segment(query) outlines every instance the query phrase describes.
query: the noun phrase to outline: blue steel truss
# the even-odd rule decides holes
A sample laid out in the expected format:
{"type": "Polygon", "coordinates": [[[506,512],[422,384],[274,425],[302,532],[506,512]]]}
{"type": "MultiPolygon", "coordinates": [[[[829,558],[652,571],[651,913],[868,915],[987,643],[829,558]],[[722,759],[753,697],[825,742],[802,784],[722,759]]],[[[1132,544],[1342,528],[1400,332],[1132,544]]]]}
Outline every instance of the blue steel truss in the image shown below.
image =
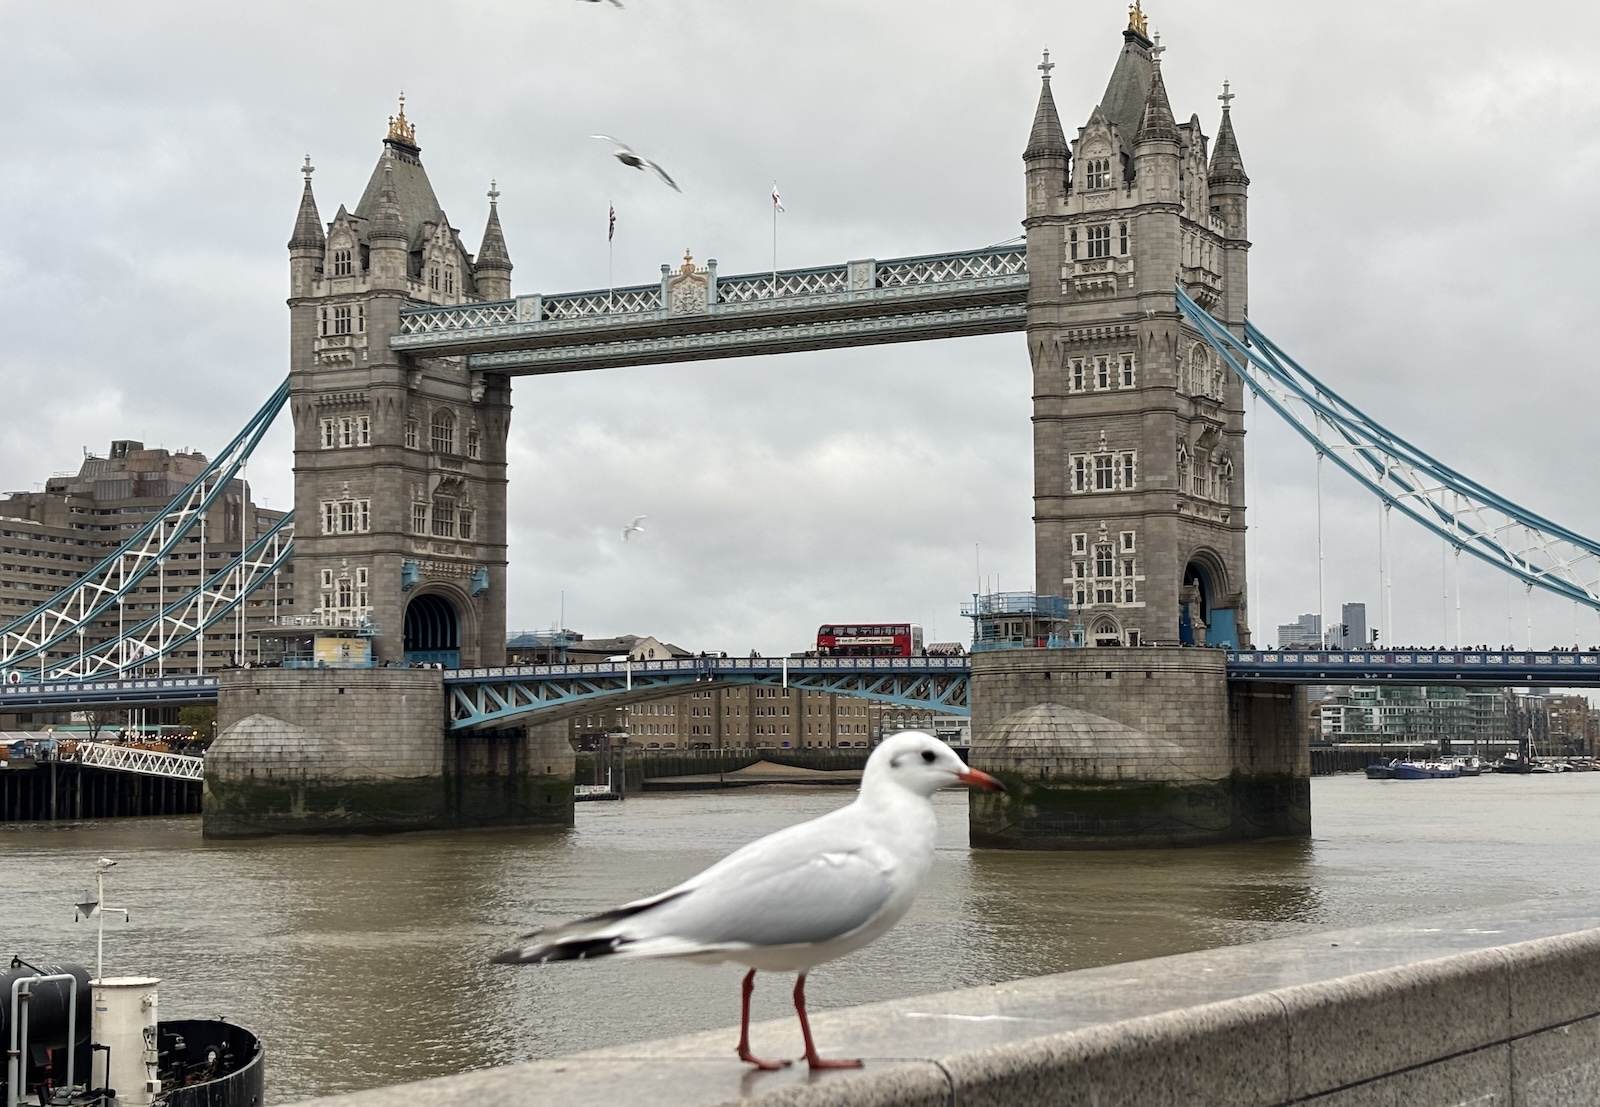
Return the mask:
{"type": "Polygon", "coordinates": [[[467,355],[469,369],[517,374],[558,372],[999,333],[1025,329],[1028,280],[1025,245],[1008,244],[974,251],[883,260],[863,259],[826,267],[722,277],[712,260],[704,269],[664,267],[660,283],[447,307],[419,305],[402,313],[400,333],[390,338],[390,348],[418,355],[467,355]]]}
{"type": "Polygon", "coordinates": [[[1379,498],[1386,508],[1395,508],[1450,544],[1525,582],[1600,611],[1600,544],[1516,504],[1435,459],[1370,418],[1292,360],[1253,325],[1245,322],[1243,339],[1205,311],[1179,287],[1176,291],[1178,306],[1188,321],[1253,391],[1315,448],[1379,498]]]}
{"type": "Polygon", "coordinates": [[[1230,651],[1227,656],[1227,673],[1229,681],[1258,681],[1301,684],[1364,684],[1387,683],[1413,685],[1467,684],[1497,686],[1600,687],[1600,652],[1532,651],[1357,650],[1353,651],[1230,651]]]}
{"type": "Polygon", "coordinates": [[[513,721],[533,724],[557,721],[595,709],[602,700],[607,708],[727,685],[780,686],[849,696],[954,715],[968,715],[969,670],[966,658],[692,658],[660,661],[508,667],[449,671],[444,678],[452,731],[513,721]]]}
{"type": "Polygon", "coordinates": [[[119,609],[129,598],[141,595],[177,547],[202,527],[208,511],[236,477],[287,401],[290,386],[286,380],[203,472],[117,550],[42,605],[0,629],[0,672],[6,680],[34,681],[123,673],[155,662],[233,612],[239,602],[285,564],[292,551],[292,512],[238,557],[150,619],[124,627],[119,609]],[[117,620],[119,632],[90,650],[83,645],[87,634],[101,635],[108,621],[117,620]]]}

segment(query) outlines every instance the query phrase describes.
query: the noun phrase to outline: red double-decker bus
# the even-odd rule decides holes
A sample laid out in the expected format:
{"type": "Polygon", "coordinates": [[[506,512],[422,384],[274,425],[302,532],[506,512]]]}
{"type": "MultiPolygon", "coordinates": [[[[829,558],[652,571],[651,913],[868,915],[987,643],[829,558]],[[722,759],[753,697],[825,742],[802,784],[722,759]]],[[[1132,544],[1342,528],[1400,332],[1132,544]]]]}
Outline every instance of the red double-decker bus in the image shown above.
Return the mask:
{"type": "Polygon", "coordinates": [[[909,657],[923,655],[923,633],[920,625],[903,623],[874,623],[870,624],[831,624],[820,626],[817,636],[816,651],[819,656],[909,657]]]}

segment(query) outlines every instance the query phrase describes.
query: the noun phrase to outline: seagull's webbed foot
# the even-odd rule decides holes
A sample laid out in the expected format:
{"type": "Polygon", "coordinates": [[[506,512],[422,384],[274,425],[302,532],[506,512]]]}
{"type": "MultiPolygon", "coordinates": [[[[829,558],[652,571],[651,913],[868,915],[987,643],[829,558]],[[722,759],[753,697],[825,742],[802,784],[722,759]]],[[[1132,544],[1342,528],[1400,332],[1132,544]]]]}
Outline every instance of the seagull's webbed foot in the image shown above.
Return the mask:
{"type": "Polygon", "coordinates": [[[747,1042],[741,1041],[738,1051],[738,1056],[741,1061],[752,1065],[759,1071],[777,1071],[790,1066],[793,1062],[787,1059],[776,1061],[767,1060],[756,1056],[750,1052],[747,1042]]]}
{"type": "Polygon", "coordinates": [[[814,1070],[837,1069],[852,1069],[865,1067],[861,1059],[824,1059],[817,1052],[809,1025],[805,1000],[805,987],[806,973],[799,973],[793,993],[795,1007],[802,1031],[805,1049],[805,1059],[810,1069],[814,1070]]]}

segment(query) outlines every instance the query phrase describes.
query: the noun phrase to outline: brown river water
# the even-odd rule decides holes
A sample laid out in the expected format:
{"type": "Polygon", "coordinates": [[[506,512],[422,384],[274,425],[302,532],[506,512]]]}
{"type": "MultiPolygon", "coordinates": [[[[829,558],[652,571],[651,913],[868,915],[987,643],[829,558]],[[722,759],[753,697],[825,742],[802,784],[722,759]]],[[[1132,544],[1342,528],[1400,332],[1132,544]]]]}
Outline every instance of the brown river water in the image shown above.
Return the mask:
{"type": "MultiPolygon", "coordinates": [[[[203,842],[197,817],[0,826],[0,954],[95,965],[95,927],[72,916],[99,856],[116,858],[106,901],[132,910],[131,923],[106,923],[106,972],[159,976],[165,1018],[226,1016],[262,1035],[268,1046],[268,1103],[279,1103],[737,1023],[739,967],[602,961],[527,968],[490,965],[489,957],[531,926],[593,911],[669,886],[752,838],[849,802],[847,790],[751,790],[635,796],[623,803],[581,803],[571,832],[496,831],[348,839],[203,842]]],[[[943,792],[937,799],[942,838],[930,880],[912,914],[876,945],[815,971],[807,990],[814,1010],[1267,938],[1318,927],[1346,926],[1548,896],[1585,895],[1600,886],[1600,773],[1408,782],[1372,782],[1353,776],[1313,780],[1313,839],[1170,851],[1062,854],[968,850],[965,795],[943,792]]],[[[756,1016],[787,1014],[789,978],[758,977],[756,1016]]]]}

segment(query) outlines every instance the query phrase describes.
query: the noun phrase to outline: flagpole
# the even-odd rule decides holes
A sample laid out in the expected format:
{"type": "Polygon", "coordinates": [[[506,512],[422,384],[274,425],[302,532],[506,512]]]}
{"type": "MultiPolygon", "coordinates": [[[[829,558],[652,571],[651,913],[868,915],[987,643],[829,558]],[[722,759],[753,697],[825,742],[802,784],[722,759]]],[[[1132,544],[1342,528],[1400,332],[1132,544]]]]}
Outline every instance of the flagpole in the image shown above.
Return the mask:
{"type": "Polygon", "coordinates": [[[614,212],[614,201],[608,201],[608,285],[607,314],[613,313],[614,303],[613,246],[615,217],[614,212]]]}
{"type": "Polygon", "coordinates": [[[773,295],[775,299],[778,294],[777,267],[777,218],[779,207],[777,183],[775,180],[773,186],[772,221],[772,273],[773,295]]]}

